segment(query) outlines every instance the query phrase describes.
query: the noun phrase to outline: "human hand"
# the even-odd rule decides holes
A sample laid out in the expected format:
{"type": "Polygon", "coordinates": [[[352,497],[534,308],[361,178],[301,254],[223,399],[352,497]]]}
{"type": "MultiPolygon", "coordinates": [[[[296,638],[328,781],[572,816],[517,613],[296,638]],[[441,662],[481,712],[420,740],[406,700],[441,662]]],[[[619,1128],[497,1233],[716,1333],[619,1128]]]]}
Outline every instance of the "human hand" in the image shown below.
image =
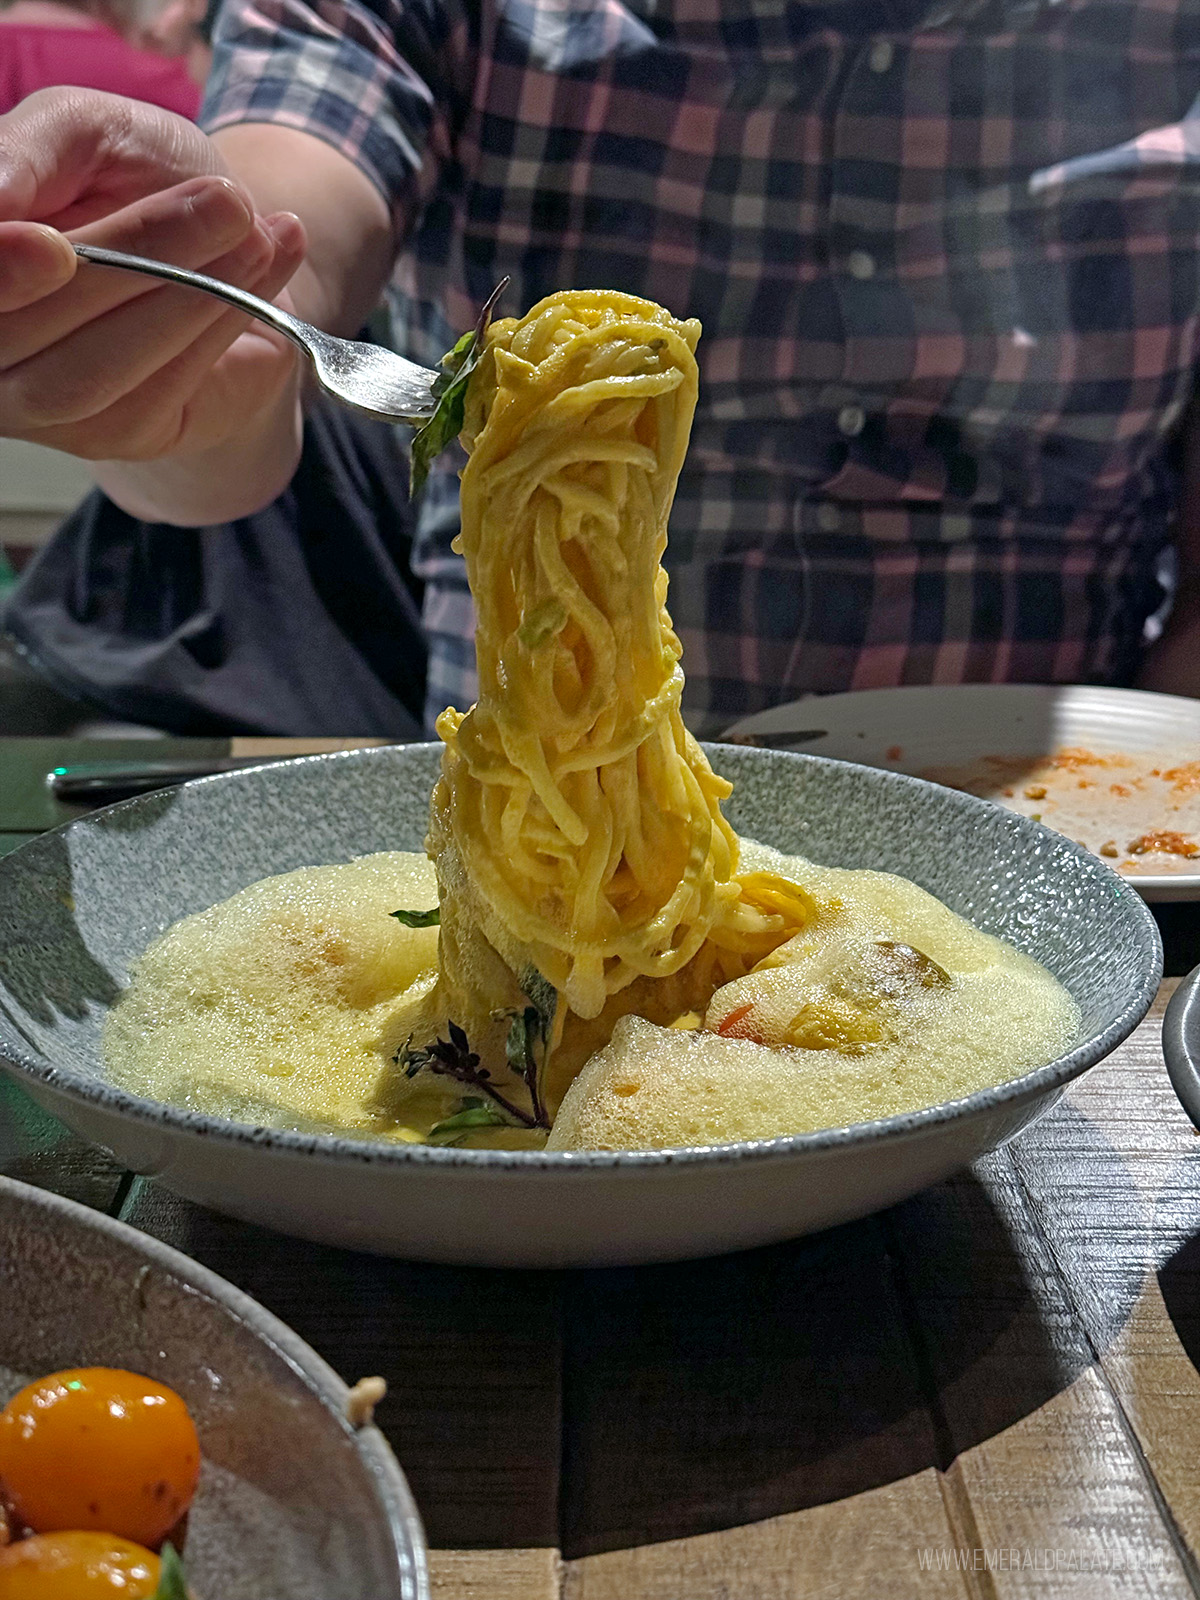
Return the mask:
{"type": "Polygon", "coordinates": [[[213,143],[193,125],[157,108],[97,92],[57,89],[38,92],[0,120],[0,434],[35,441],[93,460],[145,461],[198,454],[251,431],[287,388],[295,367],[295,352],[277,335],[206,296],[153,279],[78,262],[69,240],[96,244],[199,269],[269,299],[277,298],[304,256],[304,229],[288,212],[260,219],[248,191],[230,175],[213,143]]]}

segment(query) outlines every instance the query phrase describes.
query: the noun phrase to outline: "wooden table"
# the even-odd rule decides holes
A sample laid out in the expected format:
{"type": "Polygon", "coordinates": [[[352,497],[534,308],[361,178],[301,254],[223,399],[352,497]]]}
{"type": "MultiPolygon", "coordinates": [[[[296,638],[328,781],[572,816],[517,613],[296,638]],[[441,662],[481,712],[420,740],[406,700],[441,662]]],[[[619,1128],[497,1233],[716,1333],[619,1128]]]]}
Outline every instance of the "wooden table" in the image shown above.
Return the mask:
{"type": "MultiPolygon", "coordinates": [[[[881,1215],[783,1246],[681,1266],[585,1272],[511,1273],[405,1264],[312,1246],[223,1218],[117,1169],[44,1115],[14,1086],[0,1088],[0,1170],[116,1213],[210,1265],[286,1320],[348,1379],[380,1371],[390,1386],[380,1417],[425,1517],[438,1600],[780,1600],[875,1597],[1200,1596],[1200,1142],[1174,1099],[1161,1060],[1158,1030],[1170,979],[1150,1016],[1120,1050],[1075,1083],[1054,1112],[969,1171],[881,1215]]],[[[1163,909],[1169,973],[1199,960],[1200,906],[1163,909]]],[[[0,834],[36,831],[12,813],[15,783],[0,783],[0,834]]],[[[11,770],[17,741],[0,742],[0,775],[11,770]]]]}

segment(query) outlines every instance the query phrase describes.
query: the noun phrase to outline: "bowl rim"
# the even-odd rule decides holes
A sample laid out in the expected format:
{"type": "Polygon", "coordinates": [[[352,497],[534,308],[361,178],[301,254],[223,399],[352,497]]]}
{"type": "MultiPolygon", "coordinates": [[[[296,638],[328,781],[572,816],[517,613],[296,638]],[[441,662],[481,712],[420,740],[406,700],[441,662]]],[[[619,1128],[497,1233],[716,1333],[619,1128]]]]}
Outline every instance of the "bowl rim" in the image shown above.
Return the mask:
{"type": "Polygon", "coordinates": [[[155,1268],[223,1307],[235,1322],[279,1356],[351,1439],[373,1482],[395,1557],[397,1579],[411,1600],[429,1600],[429,1577],[423,1526],[410,1487],[386,1438],[373,1422],[355,1429],[346,1418],[349,1387],[326,1361],[291,1328],[252,1297],[213,1271],[167,1243],[97,1209],[0,1173],[0,1208],[12,1202],[80,1225],[133,1250],[155,1268]]]}
{"type": "MultiPolygon", "coordinates": [[[[966,812],[995,813],[1006,831],[1040,837],[1055,855],[1076,859],[1092,877],[1107,880],[1115,899],[1126,901],[1138,932],[1139,981],[1110,1025],[1050,1062],[1018,1077],[958,1098],[887,1117],[810,1132],[709,1145],[610,1151],[482,1150],[362,1140],[263,1127],[180,1109],[34,1057],[0,1005],[0,1066],[92,1110],[122,1117],[165,1133],[265,1149],[273,1153],[362,1166],[454,1168],[463,1173],[546,1170],[582,1176],[600,1171],[643,1171],[648,1168],[769,1161],[829,1153],[853,1145],[899,1144],[966,1116],[1008,1108],[1058,1090],[1117,1047],[1137,1026],[1154,1000],[1162,976],[1163,944],[1151,911],[1130,884],[1089,851],[1049,827],[983,799],[907,775],[797,751],[764,751],[771,759],[825,769],[853,767],[885,785],[933,792],[966,812]]],[[[306,755],[197,779],[180,786],[186,790],[239,783],[251,773],[340,762],[352,766],[440,748],[434,740],[306,755]]],[[[160,790],[70,819],[10,853],[11,860],[47,838],[162,799],[160,790]]],[[[727,748],[746,758],[746,748],[704,741],[705,752],[727,748]]]]}
{"type": "Polygon", "coordinates": [[[1200,966],[1196,966],[1181,980],[1165,1008],[1162,1027],[1162,1047],[1169,1077],[1181,1106],[1196,1127],[1200,1130],[1200,1050],[1191,1042],[1200,1030],[1200,966]]]}

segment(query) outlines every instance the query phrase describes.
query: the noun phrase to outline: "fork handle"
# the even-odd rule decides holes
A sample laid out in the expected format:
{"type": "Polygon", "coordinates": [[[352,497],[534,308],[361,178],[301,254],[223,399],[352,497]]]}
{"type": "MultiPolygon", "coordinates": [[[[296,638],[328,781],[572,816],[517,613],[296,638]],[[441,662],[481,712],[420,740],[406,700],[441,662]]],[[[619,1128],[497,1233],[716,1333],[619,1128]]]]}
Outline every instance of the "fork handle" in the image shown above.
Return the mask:
{"type": "Polygon", "coordinates": [[[306,336],[309,327],[297,318],[255,295],[202,273],[134,255],[85,244],[73,244],[73,250],[79,258],[96,263],[141,273],[207,292],[267,324],[288,338],[307,354],[311,354],[306,336]]]}

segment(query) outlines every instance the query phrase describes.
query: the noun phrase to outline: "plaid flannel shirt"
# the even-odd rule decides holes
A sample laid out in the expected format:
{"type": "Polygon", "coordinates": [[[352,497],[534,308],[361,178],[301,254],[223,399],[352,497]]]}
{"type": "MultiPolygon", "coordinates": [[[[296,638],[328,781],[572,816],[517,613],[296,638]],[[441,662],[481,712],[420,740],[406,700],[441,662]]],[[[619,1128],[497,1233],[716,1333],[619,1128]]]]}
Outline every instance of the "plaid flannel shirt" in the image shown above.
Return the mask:
{"type": "MultiPolygon", "coordinates": [[[[1198,0],[426,0],[225,0],[205,125],[268,121],[305,130],[345,153],[384,194],[394,215],[397,253],[391,296],[398,349],[432,365],[505,272],[511,313],[562,287],[610,287],[646,296],[703,323],[700,406],[671,521],[669,604],[685,649],[688,720],[701,733],[799,693],[936,681],[1129,681],[1156,606],[1177,487],[1168,444],[1194,384],[1200,298],[1200,12],[1198,0]]],[[[457,520],[455,473],[447,464],[423,505],[416,564],[428,583],[431,709],[473,698],[472,615],[461,564],[448,548],[457,520]]]]}

